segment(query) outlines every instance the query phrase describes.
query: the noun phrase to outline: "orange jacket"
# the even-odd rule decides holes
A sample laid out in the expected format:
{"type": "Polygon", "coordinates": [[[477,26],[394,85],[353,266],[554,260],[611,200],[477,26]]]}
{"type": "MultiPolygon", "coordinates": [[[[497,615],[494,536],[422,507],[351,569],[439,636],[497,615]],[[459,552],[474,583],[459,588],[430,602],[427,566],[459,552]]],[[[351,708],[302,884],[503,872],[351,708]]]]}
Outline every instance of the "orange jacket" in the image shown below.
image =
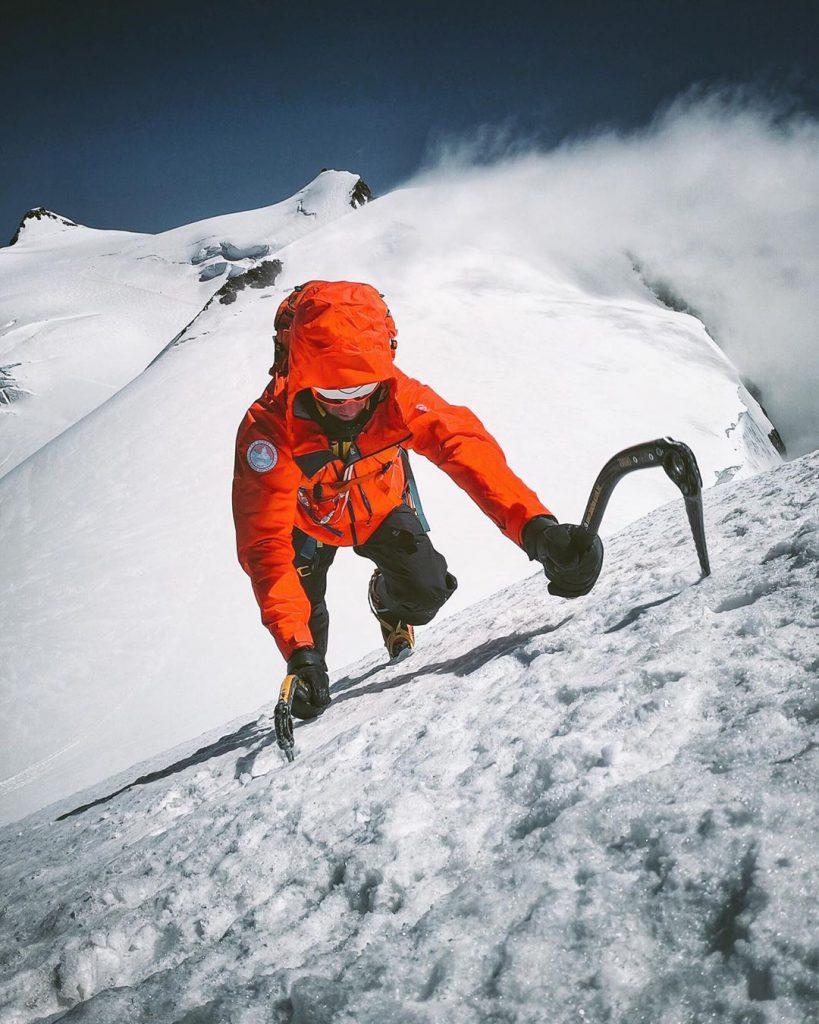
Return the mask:
{"type": "Polygon", "coordinates": [[[293,526],[323,543],[341,547],[363,543],[404,499],[407,483],[401,449],[419,452],[445,471],[514,542],[519,543],[522,529],[529,518],[549,511],[509,468],[499,446],[470,409],[448,404],[428,387],[402,373],[394,364],[394,325],[377,292],[366,284],[313,282],[305,288],[291,333],[287,376],[275,379],[248,411],[238,431],[233,491],[233,505],[239,561],[251,579],[263,621],[286,659],[296,647],[314,642],[309,629],[310,607],[293,564],[293,526]],[[344,459],[340,445],[330,442],[318,425],[301,410],[297,395],[308,387],[344,387],[384,380],[381,400],[344,459]],[[372,317],[373,303],[380,304],[381,317],[372,317]],[[314,285],[315,302],[308,290],[314,285]]]}

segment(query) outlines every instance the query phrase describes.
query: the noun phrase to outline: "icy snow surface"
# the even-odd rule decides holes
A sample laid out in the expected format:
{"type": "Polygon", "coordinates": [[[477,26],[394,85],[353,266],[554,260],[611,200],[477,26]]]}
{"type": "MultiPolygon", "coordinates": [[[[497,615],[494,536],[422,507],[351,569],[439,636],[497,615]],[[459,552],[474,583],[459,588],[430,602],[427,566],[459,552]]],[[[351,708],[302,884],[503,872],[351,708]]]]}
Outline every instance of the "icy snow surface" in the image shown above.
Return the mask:
{"type": "Polygon", "coordinates": [[[413,660],[388,668],[376,653],[333,680],[333,705],[321,720],[297,727],[297,760],[287,767],[272,741],[270,711],[164,756],[0,832],[0,1017],[7,1024],[41,1021],[419,1024],[496,1022],[646,1024],[804,1024],[816,1020],[819,950],[816,890],[819,540],[816,499],[819,452],[768,473],[705,493],[713,576],[702,581],[680,498],[609,539],[605,571],[592,596],[573,603],[550,598],[539,574],[424,632],[413,660]]]}

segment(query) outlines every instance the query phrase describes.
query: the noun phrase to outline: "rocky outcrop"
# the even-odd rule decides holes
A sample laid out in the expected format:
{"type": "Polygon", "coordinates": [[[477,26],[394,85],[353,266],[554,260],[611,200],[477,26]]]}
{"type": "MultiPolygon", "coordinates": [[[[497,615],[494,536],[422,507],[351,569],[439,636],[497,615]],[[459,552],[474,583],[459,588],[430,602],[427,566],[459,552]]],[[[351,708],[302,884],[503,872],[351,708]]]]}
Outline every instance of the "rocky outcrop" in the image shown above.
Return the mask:
{"type": "Polygon", "coordinates": [[[52,221],[63,227],[77,227],[76,222],[50,211],[43,207],[37,207],[29,210],[23,217],[14,235],[10,241],[8,246],[12,246],[18,242],[23,231],[35,221],[52,221]]]}
{"type": "Polygon", "coordinates": [[[352,192],[351,197],[350,204],[354,209],[364,205],[373,198],[372,191],[362,178],[359,178],[352,192]]]}
{"type": "MultiPolygon", "coordinates": [[[[359,177],[350,195],[350,204],[354,209],[364,205],[373,198],[373,194],[370,188],[363,179],[359,177]]],[[[331,172],[335,169],[329,168],[322,168],[321,174],[331,172]]],[[[306,212],[302,210],[298,212],[306,212]]]]}
{"type": "Polygon", "coordinates": [[[246,287],[260,289],[272,286],[276,281],[282,270],[283,265],[280,260],[273,260],[265,261],[235,276],[229,278],[216,293],[211,301],[216,298],[222,304],[229,304],[235,301],[238,293],[246,287]]]}

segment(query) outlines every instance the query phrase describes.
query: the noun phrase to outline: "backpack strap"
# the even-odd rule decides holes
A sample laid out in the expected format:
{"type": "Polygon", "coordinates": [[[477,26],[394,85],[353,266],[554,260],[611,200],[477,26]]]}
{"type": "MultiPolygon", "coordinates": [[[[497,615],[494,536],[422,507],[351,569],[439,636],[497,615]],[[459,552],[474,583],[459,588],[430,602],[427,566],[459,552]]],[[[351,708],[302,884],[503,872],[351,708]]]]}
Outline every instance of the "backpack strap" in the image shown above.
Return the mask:
{"type": "Polygon", "coordinates": [[[272,377],[276,378],[287,375],[289,358],[289,336],[295,316],[296,306],[300,294],[310,281],[295,287],[291,293],[280,303],[274,321],[274,362],[269,372],[272,377]]]}
{"type": "Polygon", "coordinates": [[[428,533],[430,529],[429,524],[424,512],[416,482],[411,467],[408,452],[403,448],[399,448],[400,455],[404,466],[406,482],[404,497],[405,502],[415,513],[424,532],[428,533]]]}

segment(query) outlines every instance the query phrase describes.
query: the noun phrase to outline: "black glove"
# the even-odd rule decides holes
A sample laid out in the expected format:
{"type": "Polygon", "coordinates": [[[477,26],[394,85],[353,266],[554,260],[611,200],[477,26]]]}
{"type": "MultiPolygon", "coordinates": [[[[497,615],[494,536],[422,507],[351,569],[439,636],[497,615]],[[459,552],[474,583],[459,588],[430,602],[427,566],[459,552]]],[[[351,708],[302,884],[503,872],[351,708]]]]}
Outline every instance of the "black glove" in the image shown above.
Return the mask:
{"type": "Polygon", "coordinates": [[[313,647],[300,647],[293,652],[287,662],[287,672],[298,677],[302,685],[296,692],[293,699],[292,710],[294,717],[305,719],[315,718],[322,713],[331,702],[329,690],[329,677],[323,655],[313,647]],[[305,690],[310,698],[306,700],[299,694],[299,689],[305,690]]]}
{"type": "Polygon", "coordinates": [[[579,526],[571,524],[559,524],[552,516],[536,516],[526,524],[522,533],[522,545],[530,559],[540,561],[549,580],[548,591],[554,596],[574,598],[590,593],[601,571],[603,559],[603,545],[598,535],[592,537],[579,526]]]}

